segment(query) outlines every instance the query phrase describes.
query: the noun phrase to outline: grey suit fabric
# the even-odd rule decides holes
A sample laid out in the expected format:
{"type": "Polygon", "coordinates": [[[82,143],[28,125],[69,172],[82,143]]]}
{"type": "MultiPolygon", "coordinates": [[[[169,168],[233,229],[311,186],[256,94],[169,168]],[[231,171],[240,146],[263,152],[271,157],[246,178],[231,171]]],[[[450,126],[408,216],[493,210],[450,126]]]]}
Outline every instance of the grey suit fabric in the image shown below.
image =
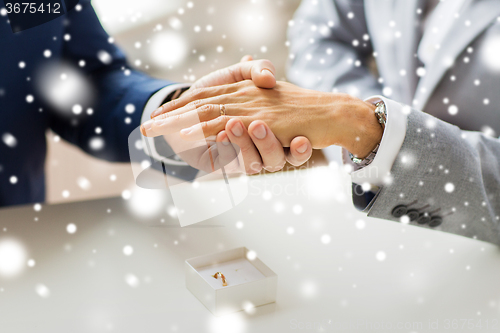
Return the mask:
{"type": "MultiPolygon", "coordinates": [[[[291,60],[288,71],[288,80],[300,86],[315,90],[347,92],[362,98],[384,93],[391,99],[413,107],[408,117],[406,137],[391,171],[392,182],[382,186],[372,201],[365,206],[369,216],[398,221],[391,213],[395,205],[404,204],[443,218],[443,223],[434,229],[478,239],[500,245],[500,138],[500,78],[500,61],[494,62],[491,55],[500,48],[500,0],[470,0],[452,26],[433,62],[426,67],[426,75],[418,77],[415,70],[421,65],[416,54],[421,35],[422,18],[416,10],[425,6],[425,0],[304,0],[298,9],[289,30],[291,60]],[[374,60],[378,73],[369,70],[369,63],[374,60]],[[458,113],[449,112],[451,105],[458,113]]],[[[412,220],[411,225],[423,226],[412,220]]]]}

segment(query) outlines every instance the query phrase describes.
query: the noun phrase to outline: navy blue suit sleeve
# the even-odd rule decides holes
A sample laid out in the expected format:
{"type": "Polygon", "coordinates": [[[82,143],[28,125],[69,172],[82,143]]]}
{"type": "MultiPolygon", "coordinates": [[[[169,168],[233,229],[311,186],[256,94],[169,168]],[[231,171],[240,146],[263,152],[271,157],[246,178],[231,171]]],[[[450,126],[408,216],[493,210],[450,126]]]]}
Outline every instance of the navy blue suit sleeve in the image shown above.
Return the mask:
{"type": "Polygon", "coordinates": [[[112,161],[124,162],[129,161],[128,145],[128,136],[140,123],[143,109],[148,100],[154,93],[172,82],[154,79],[140,72],[129,69],[124,53],[117,47],[109,41],[109,37],[102,27],[91,5],[89,0],[80,0],[82,8],[79,12],[73,8],[66,16],[66,23],[65,33],[70,35],[70,40],[64,43],[63,59],[77,66],[82,59],[86,64],[81,68],[89,78],[93,85],[96,96],[92,104],[93,114],[88,116],[85,111],[77,118],[68,118],[56,113],[51,114],[50,127],[64,139],[78,146],[86,152],[96,157],[112,161]],[[105,144],[101,149],[93,149],[89,143],[97,137],[105,144]],[[125,107],[131,103],[135,108],[134,112],[130,114],[126,112],[125,107]],[[97,54],[107,54],[110,61],[102,61],[97,54]],[[102,128],[102,133],[96,133],[96,127],[102,128]],[[127,116],[131,120],[126,122],[127,116]]]}

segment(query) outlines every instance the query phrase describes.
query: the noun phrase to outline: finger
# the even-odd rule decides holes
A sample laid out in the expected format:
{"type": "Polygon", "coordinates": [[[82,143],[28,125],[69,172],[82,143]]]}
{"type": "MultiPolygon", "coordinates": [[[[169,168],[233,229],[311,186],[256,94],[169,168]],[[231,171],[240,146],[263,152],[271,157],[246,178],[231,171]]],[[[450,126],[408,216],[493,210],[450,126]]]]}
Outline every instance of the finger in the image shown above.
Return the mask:
{"type": "MultiPolygon", "coordinates": [[[[235,92],[231,92],[202,99],[197,99],[177,109],[164,113],[160,114],[152,119],[165,119],[169,117],[183,114],[188,112],[197,110],[199,113],[200,121],[208,121],[224,113],[228,114],[227,107],[225,112],[221,109],[221,105],[235,104],[247,101],[249,97],[235,92]],[[203,109],[208,105],[216,105],[213,110],[203,109]]],[[[235,87],[235,90],[239,89],[235,87]]],[[[232,113],[234,116],[236,113],[232,113]]]]}
{"type": "Polygon", "coordinates": [[[245,173],[239,165],[238,154],[237,155],[238,147],[234,143],[230,142],[229,138],[225,131],[222,131],[217,134],[216,142],[218,153],[215,166],[217,171],[218,168],[227,173],[245,173]]]}
{"type": "Polygon", "coordinates": [[[229,67],[232,73],[238,81],[251,79],[256,86],[262,88],[274,88],[276,84],[276,77],[275,79],[276,71],[274,65],[268,60],[258,60],[252,61],[242,62],[231,67],[229,67]]]}
{"type": "Polygon", "coordinates": [[[156,110],[152,112],[151,117],[155,117],[163,113],[168,112],[185,105],[190,102],[201,99],[234,92],[241,86],[233,84],[247,80],[252,80],[255,86],[263,88],[273,88],[276,84],[274,65],[268,60],[258,60],[254,61],[241,62],[232,66],[219,70],[204,77],[195,83],[189,90],[182,94],[179,98],[166,103],[156,110]]]}
{"type": "Polygon", "coordinates": [[[282,169],[286,162],[284,150],[281,144],[274,134],[266,124],[265,122],[258,120],[252,122],[248,127],[248,131],[255,145],[260,153],[263,163],[263,167],[268,171],[274,172],[282,169]]]}
{"type": "Polygon", "coordinates": [[[239,61],[241,62],[245,62],[254,60],[252,59],[254,58],[250,55],[247,55],[243,56],[241,60],[239,61]]]}
{"type": "Polygon", "coordinates": [[[224,130],[227,123],[231,118],[230,116],[220,116],[212,120],[206,122],[202,122],[188,128],[185,128],[180,131],[180,137],[184,140],[189,141],[200,140],[200,138],[206,138],[217,135],[220,131],[224,130]]]}
{"type": "MultiPolygon", "coordinates": [[[[212,87],[196,89],[186,92],[177,99],[168,102],[162,105],[151,114],[151,118],[155,118],[167,113],[171,113],[190,104],[193,106],[198,106],[203,104],[207,104],[207,99],[212,98],[217,98],[220,96],[233,94],[242,88],[242,86],[249,86],[254,84],[248,81],[246,82],[241,82],[229,84],[221,86],[212,87]]],[[[221,103],[210,102],[213,104],[223,104],[221,103]]]]}
{"type": "Polygon", "coordinates": [[[312,145],[306,137],[302,136],[299,136],[294,138],[291,142],[289,151],[286,155],[286,160],[291,164],[295,166],[299,166],[308,161],[312,154],[312,145]]]}
{"type": "Polygon", "coordinates": [[[237,118],[233,118],[228,121],[225,127],[225,131],[231,142],[239,147],[242,157],[246,174],[254,174],[260,172],[262,169],[262,160],[260,154],[251,139],[246,128],[241,120],[237,118]]]}
{"type": "Polygon", "coordinates": [[[260,60],[256,60],[241,62],[225,68],[221,69],[206,76],[197,81],[191,88],[202,88],[239,82],[245,80],[252,80],[258,87],[265,88],[273,88],[276,84],[275,74],[276,72],[274,65],[268,60],[262,59],[260,60]]]}
{"type": "MultiPolygon", "coordinates": [[[[230,101],[231,96],[226,95],[210,99],[199,100],[195,103],[191,103],[177,110],[165,114],[161,114],[154,118],[147,121],[141,125],[141,132],[144,136],[151,137],[162,135],[166,135],[178,132],[182,129],[190,127],[200,123],[215,119],[221,115],[221,104],[225,104],[230,101]],[[216,104],[210,104],[210,102],[218,103],[216,104]]],[[[226,106],[226,112],[228,112],[227,105],[226,106]]]]}

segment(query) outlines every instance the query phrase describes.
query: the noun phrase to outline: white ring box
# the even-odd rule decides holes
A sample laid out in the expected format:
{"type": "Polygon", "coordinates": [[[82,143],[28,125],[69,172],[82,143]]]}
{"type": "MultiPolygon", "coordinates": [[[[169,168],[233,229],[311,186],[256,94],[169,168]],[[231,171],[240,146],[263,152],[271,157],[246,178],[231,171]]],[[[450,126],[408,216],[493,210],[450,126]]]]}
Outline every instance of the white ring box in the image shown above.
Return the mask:
{"type": "Polygon", "coordinates": [[[275,302],[277,290],[277,275],[258,258],[248,258],[251,251],[244,247],[197,257],[186,260],[186,287],[210,311],[217,316],[242,310],[248,307],[254,307],[275,302]],[[216,279],[212,276],[218,272],[224,274],[228,285],[224,287],[220,278],[216,279]]]}

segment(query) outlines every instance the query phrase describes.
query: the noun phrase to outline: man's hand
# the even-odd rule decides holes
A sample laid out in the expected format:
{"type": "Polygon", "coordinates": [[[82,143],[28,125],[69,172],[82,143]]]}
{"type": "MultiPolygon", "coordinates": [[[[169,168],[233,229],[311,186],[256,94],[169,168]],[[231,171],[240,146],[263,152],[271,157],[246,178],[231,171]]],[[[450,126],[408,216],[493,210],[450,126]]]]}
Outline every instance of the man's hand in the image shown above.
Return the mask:
{"type": "MultiPolygon", "coordinates": [[[[155,131],[152,127],[153,119],[140,126],[142,134],[150,137],[164,135],[165,139],[178,155],[193,167],[209,172],[224,167],[229,171],[239,171],[251,174],[260,172],[263,168],[269,171],[277,171],[282,169],[286,161],[294,165],[301,165],[309,159],[312,153],[312,146],[307,138],[300,136],[293,139],[290,144],[290,148],[286,153],[280,142],[266,124],[262,121],[255,121],[246,128],[240,120],[236,119],[227,123],[224,130],[217,134],[216,138],[207,138],[201,137],[195,141],[184,141],[177,132],[170,130],[168,134],[161,131],[155,131]],[[239,150],[241,152],[240,159],[236,158],[239,150]],[[231,168],[226,167],[230,163],[231,168]]],[[[252,61],[251,56],[245,56],[240,63],[214,72],[196,81],[190,89],[182,95],[189,94],[194,90],[198,91],[209,87],[229,84],[245,80],[252,80],[254,84],[262,88],[273,88],[276,83],[274,66],[269,60],[252,61]]],[[[191,119],[184,118],[185,124],[195,125],[201,120],[196,116],[191,119]]],[[[162,113],[161,107],[152,114],[152,119],[162,113]]],[[[176,104],[175,100],[168,104],[176,104]]]]}

